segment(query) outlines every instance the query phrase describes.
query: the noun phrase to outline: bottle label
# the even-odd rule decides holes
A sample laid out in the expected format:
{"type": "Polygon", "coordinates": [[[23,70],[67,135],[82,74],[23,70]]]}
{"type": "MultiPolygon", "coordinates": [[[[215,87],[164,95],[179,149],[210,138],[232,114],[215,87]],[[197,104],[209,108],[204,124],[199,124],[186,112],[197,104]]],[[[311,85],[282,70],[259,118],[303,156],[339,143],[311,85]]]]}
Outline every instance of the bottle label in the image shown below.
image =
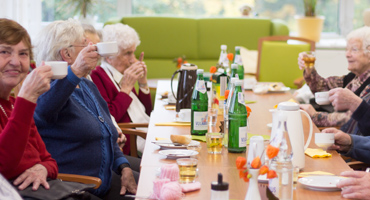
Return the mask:
{"type": "Polygon", "coordinates": [[[247,128],[246,126],[244,127],[239,127],[239,147],[246,147],[247,135],[247,128]]]}
{"type": "Polygon", "coordinates": [[[243,92],[238,92],[238,103],[245,105],[244,95],[243,92]]]}
{"type": "Polygon", "coordinates": [[[239,65],[244,65],[242,63],[241,56],[237,54],[235,56],[235,61],[234,62],[239,65]]]}
{"type": "Polygon", "coordinates": [[[196,90],[202,93],[203,95],[206,91],[207,93],[207,91],[204,80],[198,80],[198,83],[196,87],[196,90]]]}
{"type": "Polygon", "coordinates": [[[208,123],[207,120],[208,116],[208,112],[207,111],[205,112],[200,112],[194,111],[193,124],[193,130],[208,130],[208,125],[207,127],[208,123]]]}
{"type": "Polygon", "coordinates": [[[279,185],[279,178],[277,177],[276,178],[270,179],[269,180],[269,184],[268,186],[271,192],[277,197],[278,197],[279,185]]]}

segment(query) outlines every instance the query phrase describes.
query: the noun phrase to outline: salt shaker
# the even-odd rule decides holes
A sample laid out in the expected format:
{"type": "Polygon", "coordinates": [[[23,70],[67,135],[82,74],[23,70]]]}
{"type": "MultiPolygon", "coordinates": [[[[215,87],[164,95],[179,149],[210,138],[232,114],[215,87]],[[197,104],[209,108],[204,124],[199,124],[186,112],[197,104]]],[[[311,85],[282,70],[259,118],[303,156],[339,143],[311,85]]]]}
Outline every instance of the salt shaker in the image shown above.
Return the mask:
{"type": "Polygon", "coordinates": [[[228,200],[229,198],[229,185],[227,182],[223,182],[223,177],[221,173],[218,173],[218,180],[216,183],[215,181],[211,183],[211,200],[228,200]]]}

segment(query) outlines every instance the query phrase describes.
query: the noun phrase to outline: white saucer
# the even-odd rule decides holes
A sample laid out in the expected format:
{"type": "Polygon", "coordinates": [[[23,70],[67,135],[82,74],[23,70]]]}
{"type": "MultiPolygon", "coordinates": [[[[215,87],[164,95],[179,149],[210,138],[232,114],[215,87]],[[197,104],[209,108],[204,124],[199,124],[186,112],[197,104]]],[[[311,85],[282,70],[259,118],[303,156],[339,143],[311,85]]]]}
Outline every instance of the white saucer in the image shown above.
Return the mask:
{"type": "Polygon", "coordinates": [[[188,123],[192,121],[190,120],[184,120],[179,118],[175,118],[175,122],[188,123]]]}
{"type": "Polygon", "coordinates": [[[285,92],[290,91],[290,87],[284,87],[286,86],[283,87],[278,90],[270,90],[269,88],[268,92],[271,93],[281,93],[285,92]]]}
{"type": "MultiPolygon", "coordinates": [[[[161,147],[159,148],[163,150],[170,149],[187,149],[187,145],[185,145],[178,144],[174,144],[172,141],[168,140],[158,140],[160,141],[151,142],[153,143],[161,147]]],[[[193,140],[188,144],[189,145],[199,145],[200,143],[200,142],[193,140]]]]}
{"type": "Polygon", "coordinates": [[[336,185],[340,180],[346,179],[345,177],[335,176],[311,176],[309,177],[304,177],[299,179],[298,182],[302,184],[305,188],[312,190],[323,191],[336,191],[341,190],[341,188],[337,188],[336,185]]]}
{"type": "Polygon", "coordinates": [[[188,150],[161,150],[160,152],[159,150],[159,154],[167,156],[168,159],[186,158],[190,158],[188,157],[198,155],[198,151],[188,150]]]}

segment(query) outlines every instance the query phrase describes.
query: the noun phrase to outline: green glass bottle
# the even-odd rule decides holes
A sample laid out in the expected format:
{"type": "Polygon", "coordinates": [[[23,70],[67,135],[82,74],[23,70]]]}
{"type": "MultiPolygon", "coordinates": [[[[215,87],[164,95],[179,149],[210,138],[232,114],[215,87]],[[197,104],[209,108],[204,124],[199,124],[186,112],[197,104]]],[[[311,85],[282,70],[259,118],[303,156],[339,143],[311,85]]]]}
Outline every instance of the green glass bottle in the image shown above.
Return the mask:
{"type": "Polygon", "coordinates": [[[246,152],[247,130],[247,112],[244,99],[244,95],[241,86],[244,81],[238,80],[234,83],[235,85],[235,89],[232,95],[231,100],[230,106],[228,109],[229,124],[228,149],[229,152],[237,153],[246,152]]]}
{"type": "Polygon", "coordinates": [[[230,78],[237,77],[238,77],[238,71],[237,73],[238,68],[238,64],[234,63],[232,64],[231,65],[231,71],[230,78]]]}
{"type": "Polygon", "coordinates": [[[240,80],[244,80],[244,68],[241,57],[240,52],[240,46],[236,46],[235,49],[235,54],[234,63],[238,64],[238,68],[237,71],[239,79],[240,80]]]}
{"type": "Polygon", "coordinates": [[[204,70],[202,69],[198,69],[197,72],[197,81],[196,81],[192,96],[191,105],[191,135],[204,135],[207,133],[208,127],[208,98],[207,91],[203,77],[203,74],[204,70]]]}

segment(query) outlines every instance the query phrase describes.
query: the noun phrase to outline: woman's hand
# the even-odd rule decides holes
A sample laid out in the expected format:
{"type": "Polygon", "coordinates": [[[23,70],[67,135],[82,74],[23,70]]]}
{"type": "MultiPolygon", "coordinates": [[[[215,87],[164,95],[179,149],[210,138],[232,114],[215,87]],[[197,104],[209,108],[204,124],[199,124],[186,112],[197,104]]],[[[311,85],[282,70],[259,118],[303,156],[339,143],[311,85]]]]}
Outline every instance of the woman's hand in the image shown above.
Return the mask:
{"type": "Polygon", "coordinates": [[[100,58],[99,54],[97,52],[97,47],[93,45],[94,44],[90,42],[88,46],[82,49],[78,55],[75,61],[72,65],[71,67],[73,72],[76,76],[80,78],[86,76],[89,72],[95,68],[100,58]]]}
{"type": "Polygon", "coordinates": [[[335,143],[329,148],[332,149],[347,152],[349,149],[352,143],[352,140],[349,134],[343,132],[335,128],[327,128],[322,131],[324,133],[334,133],[334,137],[335,143]]]}
{"type": "Polygon", "coordinates": [[[18,188],[18,189],[22,190],[29,186],[32,182],[33,183],[32,190],[36,190],[39,188],[40,184],[44,186],[45,189],[49,189],[50,187],[46,179],[47,179],[47,174],[48,174],[47,170],[44,166],[40,164],[37,164],[23,172],[13,183],[15,185],[19,185],[18,188]]]}
{"type": "Polygon", "coordinates": [[[370,199],[370,173],[365,172],[361,171],[346,171],[339,174],[342,176],[348,177],[348,179],[341,180],[341,181],[337,183],[337,187],[342,189],[341,193],[344,198],[351,199],[370,199]]]}
{"type": "Polygon", "coordinates": [[[313,107],[311,104],[300,104],[299,106],[301,107],[299,108],[307,112],[311,117],[317,113],[317,112],[313,107]]]}
{"type": "Polygon", "coordinates": [[[137,189],[137,185],[135,180],[133,174],[132,170],[128,167],[124,168],[123,167],[121,174],[122,174],[121,179],[121,188],[120,195],[123,195],[127,193],[125,192],[128,192],[132,194],[136,194],[137,189]]]}
{"type": "Polygon", "coordinates": [[[349,110],[352,112],[354,112],[361,103],[362,101],[362,99],[356,95],[351,91],[349,89],[343,88],[335,88],[329,91],[329,99],[334,107],[335,110],[340,111],[344,111],[349,110]]]}
{"type": "Polygon", "coordinates": [[[127,140],[126,136],[123,134],[121,129],[119,128],[117,128],[118,135],[117,142],[120,148],[123,148],[124,145],[127,140]]]}
{"type": "Polygon", "coordinates": [[[29,74],[27,76],[23,83],[18,95],[19,96],[31,102],[36,103],[37,100],[39,96],[50,89],[50,81],[53,75],[52,71],[50,66],[45,66],[43,61],[42,66],[37,67],[29,74]]]}
{"type": "Polygon", "coordinates": [[[133,64],[127,69],[124,72],[121,84],[121,92],[126,92],[124,93],[129,94],[134,87],[135,83],[140,79],[142,82],[144,78],[146,81],[146,67],[144,62],[138,61],[133,64]]]}

